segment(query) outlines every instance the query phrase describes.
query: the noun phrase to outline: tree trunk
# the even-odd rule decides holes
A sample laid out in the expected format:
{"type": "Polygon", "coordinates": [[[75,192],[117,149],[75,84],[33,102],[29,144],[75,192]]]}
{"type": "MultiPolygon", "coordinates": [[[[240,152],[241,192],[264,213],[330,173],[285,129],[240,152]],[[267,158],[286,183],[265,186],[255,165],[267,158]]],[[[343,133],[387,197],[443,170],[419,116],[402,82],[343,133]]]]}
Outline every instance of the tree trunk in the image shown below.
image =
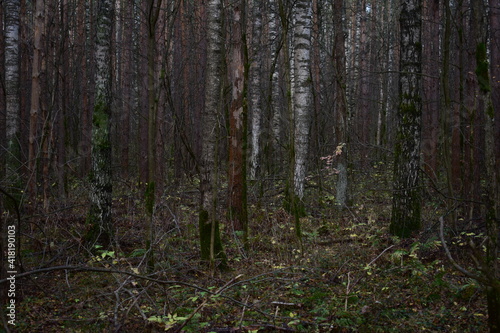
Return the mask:
{"type": "Polygon", "coordinates": [[[123,6],[121,10],[122,18],[123,22],[121,26],[124,43],[122,50],[121,75],[123,79],[121,83],[123,96],[122,109],[120,113],[120,121],[118,125],[120,130],[121,150],[120,156],[121,176],[128,180],[130,164],[129,159],[130,143],[130,118],[133,102],[133,86],[132,82],[133,64],[132,60],[133,30],[133,5],[128,1],[123,1],[123,6]]]}
{"type": "Polygon", "coordinates": [[[344,0],[335,0],[333,5],[334,17],[334,63],[336,80],[335,85],[335,135],[337,148],[335,154],[337,161],[337,166],[338,174],[336,188],[336,201],[340,209],[346,206],[348,198],[347,150],[348,133],[347,112],[346,82],[345,43],[344,30],[342,20],[344,4],[344,0]]]}
{"type": "Polygon", "coordinates": [[[154,269],[154,255],[152,246],[154,239],[154,217],[156,174],[156,148],[155,150],[157,129],[156,126],[157,102],[155,76],[156,27],[161,7],[162,0],[149,0],[147,6],[148,11],[146,15],[148,29],[147,50],[147,67],[148,65],[147,80],[148,110],[148,131],[147,150],[148,172],[146,189],[145,194],[145,200],[146,212],[148,216],[148,221],[146,229],[146,248],[148,255],[147,263],[150,270],[154,269]]]}
{"type": "Polygon", "coordinates": [[[113,20],[113,0],[99,0],[96,13],[97,25],[97,34],[95,44],[96,74],[95,83],[95,97],[92,124],[92,168],[89,176],[90,186],[90,199],[91,205],[88,218],[91,228],[86,237],[89,241],[106,247],[110,245],[113,235],[111,210],[112,196],[111,142],[110,138],[112,97],[111,92],[112,78],[111,55],[111,48],[113,20]]]}
{"type": "Polygon", "coordinates": [[[9,0],[5,2],[5,19],[4,23],[5,43],[5,84],[6,106],[6,137],[7,151],[5,155],[6,163],[5,169],[7,182],[9,186],[16,187],[20,186],[20,178],[19,174],[20,162],[20,105],[19,87],[20,81],[19,77],[20,73],[19,58],[19,29],[20,23],[19,19],[20,11],[20,0],[9,0]]]}
{"type": "MultiPolygon", "coordinates": [[[[5,151],[4,147],[6,147],[6,116],[5,112],[0,112],[0,147],[3,147],[0,151],[0,178],[4,179],[5,175],[5,151]]],[[[0,109],[6,110],[5,81],[0,79],[0,109]]],[[[4,52],[0,52],[0,73],[5,73],[5,65],[4,52]]],[[[3,6],[0,6],[0,26],[4,27],[4,13],[3,6]]],[[[5,50],[4,37],[4,33],[0,33],[0,50],[5,50]]],[[[2,204],[0,199],[0,209],[2,208],[2,204]]]]}
{"type": "MultiPolygon", "coordinates": [[[[459,187],[455,183],[460,179],[454,179],[453,162],[456,154],[452,148],[454,141],[458,141],[458,121],[455,127],[455,109],[452,105],[452,89],[450,84],[452,79],[451,60],[451,41],[452,37],[451,16],[452,16],[449,2],[445,0],[444,7],[444,23],[442,43],[442,59],[441,82],[442,92],[441,113],[440,117],[441,127],[442,161],[442,165],[444,169],[448,200],[447,201],[448,209],[451,209],[455,203],[454,197],[459,187]]],[[[451,215],[452,225],[456,227],[457,213],[455,210],[451,215]]]]}
{"type": "MultiPolygon", "coordinates": [[[[283,104],[285,104],[281,98],[280,76],[281,66],[278,66],[280,59],[280,46],[277,45],[280,38],[278,19],[278,4],[276,0],[269,1],[269,10],[268,19],[269,31],[268,38],[271,42],[269,55],[270,59],[269,76],[269,83],[268,104],[270,123],[270,138],[267,148],[263,150],[267,152],[266,165],[270,173],[276,172],[276,165],[280,163],[282,153],[281,144],[283,104]]],[[[281,38],[280,42],[282,45],[287,38],[281,38]]]]}
{"type": "MultiPolygon", "coordinates": [[[[485,150],[486,184],[486,196],[484,197],[486,206],[486,219],[485,217],[487,238],[486,247],[486,262],[491,278],[500,284],[500,270],[498,257],[500,252],[500,241],[499,237],[500,223],[500,175],[496,163],[496,157],[499,147],[496,142],[495,135],[495,122],[498,121],[494,110],[492,99],[492,88],[490,78],[490,64],[488,60],[487,47],[488,43],[487,36],[488,28],[486,24],[486,9],[482,0],[471,0],[471,4],[476,36],[476,68],[475,72],[477,80],[481,101],[480,105],[483,109],[479,111],[485,116],[485,150]]],[[[490,332],[500,332],[500,290],[494,286],[487,286],[488,320],[490,332]]],[[[491,40],[491,45],[499,41],[491,40]]]]}
{"type": "Polygon", "coordinates": [[[259,161],[260,153],[260,143],[262,123],[261,79],[262,73],[262,52],[263,50],[261,42],[262,28],[262,0],[254,0],[252,17],[253,20],[252,47],[250,70],[250,82],[249,87],[251,114],[251,140],[250,167],[249,176],[251,180],[255,180],[260,169],[259,161]]]}
{"type": "Polygon", "coordinates": [[[494,113],[497,115],[494,128],[495,136],[496,153],[495,158],[496,162],[496,170],[500,169],[500,121],[498,118],[500,111],[500,7],[496,0],[489,0],[489,9],[490,39],[490,61],[491,77],[496,79],[491,80],[491,96],[494,113]]]}
{"type": "Polygon", "coordinates": [[[200,168],[201,175],[200,190],[201,198],[200,202],[199,223],[201,259],[209,261],[213,266],[216,259],[220,260],[219,267],[224,269],[227,265],[226,258],[222,245],[217,217],[217,191],[219,183],[218,170],[218,141],[220,133],[221,98],[222,52],[221,10],[222,5],[220,0],[208,0],[208,33],[205,103],[202,116],[202,156],[200,168]]]}
{"type": "Polygon", "coordinates": [[[309,142],[310,119],[311,109],[313,104],[312,93],[312,83],[310,71],[311,65],[311,44],[312,12],[312,4],[311,0],[301,0],[296,2],[294,15],[295,21],[294,31],[293,64],[292,92],[293,104],[293,155],[294,159],[293,186],[293,196],[291,202],[293,215],[295,216],[295,226],[298,237],[301,238],[301,228],[299,219],[304,213],[303,201],[309,142]]]}
{"type": "Polygon", "coordinates": [[[438,154],[439,128],[439,99],[440,95],[439,82],[439,76],[434,74],[439,66],[439,47],[440,13],[438,0],[425,0],[424,8],[423,33],[426,36],[422,38],[426,42],[426,46],[423,51],[423,77],[422,81],[423,89],[422,132],[422,143],[423,163],[424,169],[427,174],[433,181],[437,181],[438,171],[438,154]]]}
{"type": "Polygon", "coordinates": [[[42,0],[37,0],[35,4],[35,15],[34,19],[35,23],[34,31],[33,48],[32,71],[31,103],[29,135],[28,160],[28,168],[29,172],[28,185],[29,196],[31,197],[33,201],[36,195],[37,183],[37,176],[36,165],[38,126],[40,110],[41,86],[40,82],[42,57],[42,37],[44,26],[44,5],[42,0]]]}
{"type": "Polygon", "coordinates": [[[294,149],[295,153],[294,170],[294,193],[299,200],[302,200],[304,195],[304,184],[306,172],[306,164],[309,140],[310,118],[312,103],[312,87],[310,71],[311,58],[310,54],[311,48],[311,27],[312,9],[310,0],[301,0],[296,3],[295,11],[296,24],[294,30],[294,66],[293,70],[294,74],[293,101],[294,123],[294,149]]]}
{"type": "Polygon", "coordinates": [[[89,70],[87,64],[87,49],[86,45],[87,35],[87,24],[85,20],[87,11],[86,0],[78,0],[76,17],[77,21],[77,40],[79,49],[80,81],[80,94],[79,107],[81,111],[80,128],[81,134],[79,146],[79,152],[81,156],[80,169],[81,175],[87,175],[90,169],[91,153],[91,112],[89,104],[89,95],[88,82],[89,70]]]}
{"type": "Polygon", "coordinates": [[[422,51],[421,36],[421,24],[422,0],[402,0],[400,22],[401,36],[400,78],[399,83],[400,105],[397,111],[398,125],[395,148],[393,204],[390,230],[392,234],[402,237],[408,237],[415,231],[420,230],[421,218],[420,158],[421,124],[422,105],[421,100],[421,55],[422,51]]]}
{"type": "Polygon", "coordinates": [[[231,99],[229,119],[229,163],[228,167],[229,175],[229,183],[228,187],[229,213],[232,226],[234,230],[243,231],[244,242],[246,245],[248,230],[247,199],[246,168],[246,152],[247,112],[245,91],[246,81],[244,51],[245,44],[243,30],[245,19],[245,1],[240,1],[233,3],[231,39],[229,61],[229,80],[231,87],[231,99]]]}

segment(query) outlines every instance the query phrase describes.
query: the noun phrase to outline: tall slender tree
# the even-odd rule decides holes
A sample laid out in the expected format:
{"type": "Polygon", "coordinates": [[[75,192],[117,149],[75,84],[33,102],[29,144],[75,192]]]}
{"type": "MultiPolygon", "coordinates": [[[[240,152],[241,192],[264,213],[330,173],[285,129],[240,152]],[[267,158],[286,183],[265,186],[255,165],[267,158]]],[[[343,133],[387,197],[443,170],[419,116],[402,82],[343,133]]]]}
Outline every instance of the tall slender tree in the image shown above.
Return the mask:
{"type": "Polygon", "coordinates": [[[335,153],[337,161],[338,176],[336,190],[336,199],[340,209],[347,204],[348,195],[347,150],[347,136],[348,130],[347,111],[346,78],[345,39],[342,16],[344,5],[344,0],[335,0],[333,4],[334,18],[334,48],[333,52],[335,73],[336,80],[335,85],[335,132],[337,149],[335,153]]]}
{"type": "Polygon", "coordinates": [[[40,113],[41,85],[40,81],[42,69],[42,39],[44,24],[44,5],[42,0],[37,0],[35,4],[35,25],[33,45],[32,76],[31,99],[29,138],[28,171],[29,169],[28,187],[29,193],[32,197],[36,196],[36,185],[37,181],[36,176],[37,172],[36,172],[37,136],[39,117],[40,113]]]}
{"type": "Polygon", "coordinates": [[[89,175],[90,191],[90,200],[91,204],[88,219],[91,227],[87,237],[90,242],[96,242],[104,246],[110,246],[113,235],[111,207],[112,203],[112,172],[111,163],[112,159],[110,131],[111,127],[111,116],[112,98],[111,94],[112,80],[112,72],[111,57],[112,51],[111,42],[113,38],[113,24],[114,4],[113,0],[99,0],[97,4],[96,15],[97,24],[95,44],[96,75],[95,80],[95,97],[92,120],[92,167],[89,175]]]}
{"type": "Polygon", "coordinates": [[[247,197],[246,170],[247,112],[248,110],[245,89],[247,83],[245,65],[246,38],[244,33],[246,1],[241,0],[232,4],[232,22],[229,64],[229,80],[231,87],[231,98],[229,120],[229,163],[228,167],[229,175],[229,182],[228,186],[229,196],[229,212],[234,230],[243,231],[244,242],[246,245],[248,230],[247,197]]]}
{"type": "Polygon", "coordinates": [[[293,11],[294,20],[292,56],[290,59],[291,74],[290,83],[291,87],[290,92],[292,96],[290,112],[291,113],[290,162],[291,170],[289,183],[293,185],[288,194],[288,198],[291,211],[295,219],[295,230],[297,235],[301,240],[301,231],[300,218],[304,213],[304,205],[303,203],[309,143],[310,119],[313,103],[311,69],[311,44],[312,22],[312,0],[299,0],[294,4],[293,11]]]}
{"type": "Polygon", "coordinates": [[[295,143],[294,192],[299,200],[302,200],[304,193],[304,184],[306,172],[306,165],[309,140],[310,116],[312,104],[312,89],[310,68],[311,60],[311,46],[312,4],[310,0],[300,0],[296,4],[294,35],[294,82],[293,101],[295,121],[294,127],[295,137],[295,143]]]}
{"type": "Polygon", "coordinates": [[[19,89],[20,79],[19,38],[20,22],[19,18],[20,12],[20,0],[9,0],[5,2],[5,20],[4,18],[5,44],[5,86],[6,108],[6,142],[5,165],[6,178],[10,186],[19,186],[20,178],[20,160],[21,156],[20,151],[20,100],[19,89]]]}
{"type": "Polygon", "coordinates": [[[220,260],[220,268],[226,267],[226,259],[220,237],[219,222],[217,218],[217,191],[219,183],[219,175],[218,156],[219,150],[218,143],[220,132],[222,90],[221,86],[222,66],[222,56],[223,48],[221,18],[222,5],[221,0],[210,0],[207,4],[208,27],[207,32],[207,64],[206,71],[205,104],[202,115],[202,153],[200,169],[201,174],[200,189],[201,198],[200,202],[199,223],[201,258],[215,264],[216,259],[220,260]]]}
{"type": "Polygon", "coordinates": [[[156,182],[156,149],[155,151],[157,129],[156,125],[157,121],[157,103],[155,75],[156,37],[156,27],[160,13],[162,0],[149,0],[148,3],[147,21],[148,33],[147,45],[148,77],[147,85],[148,103],[148,140],[147,144],[148,174],[148,179],[146,187],[145,198],[146,211],[149,219],[147,226],[146,247],[148,254],[148,265],[151,269],[154,267],[153,244],[153,215],[155,202],[156,182]]]}
{"type": "Polygon", "coordinates": [[[263,50],[261,42],[262,28],[262,0],[254,0],[252,10],[252,32],[249,77],[249,104],[251,112],[251,141],[250,164],[250,170],[249,175],[250,179],[255,180],[257,176],[257,173],[260,168],[259,163],[261,141],[262,123],[262,110],[261,83],[263,54],[263,50]]]}
{"type": "MultiPolygon", "coordinates": [[[[0,113],[0,178],[4,179],[5,175],[5,148],[6,146],[5,141],[6,127],[5,129],[6,116],[5,111],[0,113]]],[[[0,109],[6,110],[5,85],[3,80],[0,80],[0,109]]],[[[4,52],[0,52],[0,72],[5,73],[4,69],[5,64],[4,57],[4,52]]],[[[3,6],[0,6],[0,25],[4,27],[4,13],[3,6]]],[[[5,50],[4,43],[5,37],[2,32],[0,35],[0,50],[5,50]]],[[[1,206],[1,200],[0,202],[0,208],[1,206]]]]}
{"type": "Polygon", "coordinates": [[[394,168],[394,179],[393,202],[390,230],[393,234],[402,237],[409,237],[414,231],[419,230],[421,222],[420,153],[422,105],[421,90],[421,57],[422,53],[421,30],[422,0],[401,0],[400,25],[401,32],[400,43],[400,70],[399,89],[400,103],[397,112],[398,124],[394,153],[395,157],[394,168]]]}
{"type": "Polygon", "coordinates": [[[486,184],[486,194],[485,198],[486,214],[485,218],[487,235],[486,248],[486,265],[489,272],[488,276],[493,282],[491,286],[487,286],[486,290],[488,309],[488,320],[490,332],[500,332],[500,261],[498,257],[500,253],[500,241],[499,237],[500,223],[500,173],[497,167],[496,158],[499,147],[495,134],[495,124],[498,114],[494,108],[492,97],[492,93],[490,75],[490,66],[487,49],[488,41],[488,34],[486,8],[482,0],[471,0],[474,29],[476,36],[475,40],[476,44],[476,68],[475,72],[479,89],[480,101],[479,106],[485,118],[485,148],[486,184]]]}
{"type": "Polygon", "coordinates": [[[423,95],[422,114],[422,153],[424,170],[430,178],[436,181],[438,174],[438,163],[439,123],[439,97],[440,93],[439,84],[439,76],[435,75],[435,68],[438,68],[439,64],[440,14],[439,5],[439,0],[424,0],[424,5],[423,12],[424,17],[422,29],[423,39],[426,43],[422,56],[423,67],[422,90],[423,95]]]}
{"type": "Polygon", "coordinates": [[[78,0],[76,19],[77,41],[79,53],[78,56],[79,61],[78,72],[79,76],[77,76],[80,82],[80,90],[78,107],[80,108],[80,128],[81,136],[79,142],[79,152],[82,156],[80,165],[81,173],[82,175],[86,175],[91,168],[91,114],[89,80],[89,70],[87,53],[89,52],[87,46],[87,40],[93,41],[93,39],[88,37],[86,18],[88,12],[90,12],[87,7],[88,3],[84,0],[78,0]]]}

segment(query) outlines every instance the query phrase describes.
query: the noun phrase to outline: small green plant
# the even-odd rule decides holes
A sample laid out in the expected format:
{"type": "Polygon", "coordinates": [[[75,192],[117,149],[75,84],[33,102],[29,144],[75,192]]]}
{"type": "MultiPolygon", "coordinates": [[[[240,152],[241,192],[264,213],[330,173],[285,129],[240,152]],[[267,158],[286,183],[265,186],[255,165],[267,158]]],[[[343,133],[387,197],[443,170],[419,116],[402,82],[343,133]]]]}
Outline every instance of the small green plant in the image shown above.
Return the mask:
{"type": "Polygon", "coordinates": [[[148,318],[148,321],[153,322],[154,322],[165,325],[165,332],[179,323],[184,321],[188,319],[188,317],[181,317],[174,313],[175,314],[169,314],[166,316],[152,316],[148,318]]]}

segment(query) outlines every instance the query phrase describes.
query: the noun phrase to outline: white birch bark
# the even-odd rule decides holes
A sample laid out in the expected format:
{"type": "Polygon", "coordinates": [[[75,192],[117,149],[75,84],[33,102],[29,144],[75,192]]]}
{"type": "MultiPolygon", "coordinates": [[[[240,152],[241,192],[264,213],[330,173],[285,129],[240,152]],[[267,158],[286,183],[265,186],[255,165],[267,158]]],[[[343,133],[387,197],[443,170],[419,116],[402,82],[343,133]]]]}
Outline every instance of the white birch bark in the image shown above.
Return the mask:
{"type": "Polygon", "coordinates": [[[220,99],[221,77],[222,71],[221,65],[222,61],[222,33],[220,25],[220,12],[221,0],[210,0],[208,3],[208,39],[207,62],[206,77],[205,100],[205,106],[202,116],[203,121],[202,136],[203,140],[202,145],[202,177],[201,181],[202,209],[210,213],[213,211],[215,204],[213,180],[215,179],[214,175],[215,163],[215,150],[218,131],[218,115],[220,107],[219,103],[220,99]]]}
{"type": "Polygon", "coordinates": [[[294,191],[296,196],[301,200],[304,195],[304,185],[306,173],[306,165],[309,140],[310,116],[312,105],[312,83],[310,70],[311,58],[311,39],[312,17],[312,2],[309,0],[301,0],[296,2],[295,13],[294,42],[293,53],[294,65],[293,70],[294,74],[293,79],[293,100],[294,122],[294,148],[295,152],[294,171],[294,191]]]}
{"type": "Polygon", "coordinates": [[[112,77],[111,56],[111,48],[114,4],[113,0],[100,0],[97,4],[97,30],[95,50],[96,69],[95,84],[95,98],[92,123],[92,161],[90,177],[90,197],[91,205],[89,217],[93,227],[91,239],[108,246],[112,236],[111,221],[112,186],[110,126],[112,101],[111,94],[112,77]]]}
{"type": "Polygon", "coordinates": [[[218,153],[219,126],[220,122],[219,116],[221,107],[220,101],[222,100],[221,92],[222,62],[222,49],[223,45],[221,21],[221,0],[209,0],[207,6],[208,13],[207,42],[207,60],[205,88],[205,106],[202,112],[202,152],[200,170],[201,174],[200,191],[201,195],[199,223],[201,256],[202,260],[209,260],[212,265],[216,258],[221,259],[221,267],[227,266],[220,238],[218,222],[216,218],[217,200],[216,191],[218,187],[218,166],[216,165],[218,153]]]}
{"type": "Polygon", "coordinates": [[[6,141],[7,145],[6,162],[6,178],[15,183],[17,180],[17,175],[18,171],[16,166],[19,164],[19,144],[18,140],[20,127],[19,70],[19,24],[20,0],[7,0],[5,3],[5,19],[4,23],[5,27],[5,84],[6,106],[6,141]]]}
{"type": "Polygon", "coordinates": [[[400,25],[401,30],[400,45],[401,54],[399,87],[400,103],[397,111],[398,119],[398,126],[395,147],[393,206],[390,229],[392,233],[401,237],[407,237],[420,228],[421,218],[420,169],[421,119],[422,114],[421,81],[422,68],[421,63],[422,48],[421,41],[421,28],[422,0],[403,0],[401,4],[400,25]]]}
{"type": "Polygon", "coordinates": [[[254,180],[256,179],[259,166],[260,143],[262,116],[261,85],[262,67],[262,46],[261,42],[262,20],[261,10],[262,10],[262,0],[255,0],[253,3],[253,32],[251,60],[250,75],[250,84],[249,88],[251,115],[251,142],[250,165],[250,179],[254,180]]]}
{"type": "Polygon", "coordinates": [[[282,130],[282,103],[280,103],[280,99],[281,93],[279,81],[280,81],[280,75],[278,63],[279,62],[278,43],[279,30],[278,17],[277,13],[278,11],[276,0],[269,0],[269,13],[268,18],[270,47],[271,69],[271,83],[270,87],[271,91],[271,98],[270,107],[273,144],[273,151],[278,152],[280,148],[280,141],[282,130]]]}

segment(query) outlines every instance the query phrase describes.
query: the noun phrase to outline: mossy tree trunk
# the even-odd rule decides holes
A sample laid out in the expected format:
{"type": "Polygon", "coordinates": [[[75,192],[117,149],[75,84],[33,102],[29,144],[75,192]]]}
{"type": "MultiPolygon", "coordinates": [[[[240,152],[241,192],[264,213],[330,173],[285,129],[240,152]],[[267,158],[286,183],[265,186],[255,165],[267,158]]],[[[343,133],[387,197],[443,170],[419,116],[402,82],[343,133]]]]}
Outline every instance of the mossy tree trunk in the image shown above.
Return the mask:
{"type": "Polygon", "coordinates": [[[199,224],[201,259],[209,261],[212,266],[216,260],[220,260],[219,267],[224,269],[227,265],[225,254],[220,237],[219,224],[217,217],[217,197],[216,193],[219,183],[217,157],[221,109],[222,92],[221,88],[222,66],[222,37],[221,16],[222,4],[220,0],[210,0],[207,5],[208,25],[208,41],[205,98],[205,106],[202,113],[202,153],[200,169],[200,201],[199,224]]]}
{"type": "Polygon", "coordinates": [[[111,91],[112,77],[111,54],[112,50],[111,46],[113,25],[114,2],[110,0],[98,0],[96,14],[97,22],[97,32],[95,44],[96,73],[95,84],[95,97],[92,122],[92,157],[91,170],[89,175],[90,191],[90,209],[87,220],[90,225],[90,229],[87,235],[87,240],[92,244],[97,243],[104,247],[110,246],[113,234],[111,209],[112,203],[112,176],[111,161],[112,163],[110,132],[111,124],[111,108],[112,104],[111,91]]]}
{"type": "Polygon", "coordinates": [[[399,85],[400,103],[397,112],[398,125],[394,153],[395,158],[394,167],[393,203],[390,230],[392,234],[402,237],[408,237],[414,232],[420,229],[421,223],[420,157],[421,129],[422,104],[421,99],[421,56],[422,52],[421,35],[421,26],[422,0],[401,0],[400,27],[401,32],[400,47],[400,76],[399,85]]]}

